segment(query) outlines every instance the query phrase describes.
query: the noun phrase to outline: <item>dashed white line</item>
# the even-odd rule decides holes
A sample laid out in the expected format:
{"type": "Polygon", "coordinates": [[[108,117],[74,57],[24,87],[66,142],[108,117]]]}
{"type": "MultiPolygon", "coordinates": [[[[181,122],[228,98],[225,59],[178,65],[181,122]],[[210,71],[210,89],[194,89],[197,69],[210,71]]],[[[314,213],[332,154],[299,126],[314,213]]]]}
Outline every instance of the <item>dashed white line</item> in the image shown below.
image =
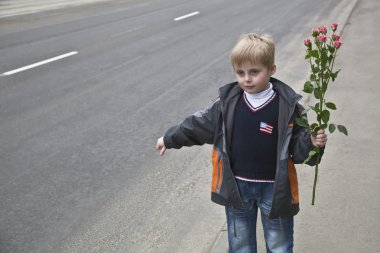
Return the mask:
{"type": "Polygon", "coordinates": [[[29,65],[19,68],[9,71],[3,73],[2,75],[10,75],[18,73],[26,70],[40,66],[48,63],[62,59],[73,55],[78,54],[78,52],[77,51],[74,51],[61,55],[55,57],[42,61],[29,65]]]}
{"type": "Polygon", "coordinates": [[[198,11],[196,11],[191,13],[175,18],[174,17],[174,21],[177,21],[185,19],[199,14],[200,12],[198,11]]]}

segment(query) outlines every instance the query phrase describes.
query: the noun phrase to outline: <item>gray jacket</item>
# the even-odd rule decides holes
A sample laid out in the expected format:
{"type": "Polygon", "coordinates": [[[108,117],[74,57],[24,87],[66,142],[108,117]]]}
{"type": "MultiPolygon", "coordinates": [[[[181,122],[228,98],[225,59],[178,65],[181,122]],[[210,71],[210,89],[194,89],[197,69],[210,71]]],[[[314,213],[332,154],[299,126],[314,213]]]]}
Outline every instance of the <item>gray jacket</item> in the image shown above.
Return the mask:
{"type": "MultiPolygon", "coordinates": [[[[173,148],[178,149],[184,146],[201,145],[206,143],[213,144],[212,157],[213,173],[211,198],[213,202],[226,206],[242,207],[243,203],[231,167],[229,159],[234,110],[239,97],[243,91],[236,82],[224,86],[219,89],[219,97],[209,107],[186,118],[181,124],[172,127],[165,133],[164,140],[165,145],[168,149],[173,148]]],[[[294,164],[301,163],[308,157],[308,152],[314,148],[310,139],[310,133],[306,128],[295,125],[295,117],[307,117],[300,114],[304,110],[298,102],[301,98],[295,91],[282,82],[272,77],[270,81],[273,85],[273,89],[279,94],[278,142],[276,176],[275,179],[272,206],[269,216],[271,218],[284,217],[297,214],[299,210],[298,186],[296,170],[294,164]]],[[[310,159],[308,165],[315,165],[316,159],[310,159]]]]}

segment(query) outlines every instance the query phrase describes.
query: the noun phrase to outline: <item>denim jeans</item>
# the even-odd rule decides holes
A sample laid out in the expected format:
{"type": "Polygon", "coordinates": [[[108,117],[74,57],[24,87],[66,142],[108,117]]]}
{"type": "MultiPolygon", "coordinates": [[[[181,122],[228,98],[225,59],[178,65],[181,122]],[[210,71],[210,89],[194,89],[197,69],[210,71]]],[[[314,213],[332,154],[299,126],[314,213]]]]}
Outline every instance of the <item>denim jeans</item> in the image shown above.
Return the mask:
{"type": "Polygon", "coordinates": [[[269,212],[271,208],[273,191],[273,183],[263,183],[242,181],[237,179],[239,190],[244,204],[243,208],[226,207],[229,247],[229,253],[257,253],[256,226],[258,209],[260,209],[262,222],[264,231],[264,236],[266,244],[267,253],[293,253],[293,216],[285,218],[269,219],[269,212]]]}

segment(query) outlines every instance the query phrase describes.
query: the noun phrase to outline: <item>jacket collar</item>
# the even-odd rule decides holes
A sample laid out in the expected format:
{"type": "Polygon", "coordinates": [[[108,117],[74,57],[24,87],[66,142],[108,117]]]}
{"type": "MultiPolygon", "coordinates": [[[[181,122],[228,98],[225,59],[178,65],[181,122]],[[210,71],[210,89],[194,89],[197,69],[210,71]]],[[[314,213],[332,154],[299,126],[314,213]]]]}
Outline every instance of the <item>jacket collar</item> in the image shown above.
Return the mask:
{"type": "Polygon", "coordinates": [[[234,83],[230,83],[219,88],[219,96],[222,101],[227,101],[234,97],[242,92],[242,90],[239,86],[237,82],[232,82],[234,83]]]}
{"type": "Polygon", "coordinates": [[[284,99],[289,106],[294,106],[302,97],[302,96],[298,94],[290,87],[286,84],[279,80],[275,78],[272,77],[271,76],[270,81],[273,85],[273,89],[284,99]]]}

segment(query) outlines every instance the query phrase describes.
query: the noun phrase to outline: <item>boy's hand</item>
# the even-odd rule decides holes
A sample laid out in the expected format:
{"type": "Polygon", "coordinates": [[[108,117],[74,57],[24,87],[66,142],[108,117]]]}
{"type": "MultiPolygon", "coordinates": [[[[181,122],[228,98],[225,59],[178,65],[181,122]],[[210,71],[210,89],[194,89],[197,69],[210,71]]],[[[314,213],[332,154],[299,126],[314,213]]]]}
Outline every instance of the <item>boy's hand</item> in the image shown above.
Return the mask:
{"type": "Polygon", "coordinates": [[[160,151],[160,155],[163,156],[166,150],[165,143],[164,145],[163,137],[161,137],[157,140],[156,149],[160,151]]]}
{"type": "Polygon", "coordinates": [[[324,129],[320,129],[315,136],[311,135],[311,139],[312,143],[315,147],[317,147],[321,148],[325,146],[327,142],[327,136],[324,129]]]}

